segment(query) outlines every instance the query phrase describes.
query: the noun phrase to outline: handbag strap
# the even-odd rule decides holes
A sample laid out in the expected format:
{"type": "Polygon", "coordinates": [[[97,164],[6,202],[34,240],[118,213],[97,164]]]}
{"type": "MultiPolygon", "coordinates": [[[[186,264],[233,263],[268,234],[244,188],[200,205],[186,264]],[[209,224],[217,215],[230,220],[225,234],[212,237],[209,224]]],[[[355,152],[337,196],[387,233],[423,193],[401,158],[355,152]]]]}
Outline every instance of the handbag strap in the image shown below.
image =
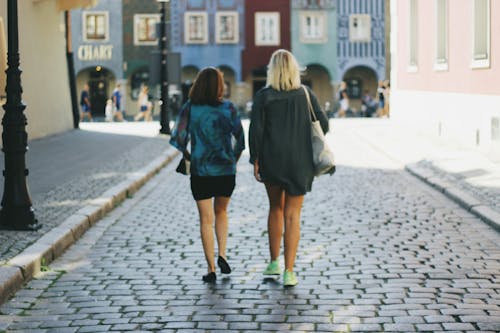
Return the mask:
{"type": "Polygon", "coordinates": [[[308,106],[308,109],[311,116],[311,120],[313,121],[317,121],[317,117],[316,116],[313,109],[310,97],[308,90],[303,84],[302,86],[303,90],[304,90],[308,106]]]}

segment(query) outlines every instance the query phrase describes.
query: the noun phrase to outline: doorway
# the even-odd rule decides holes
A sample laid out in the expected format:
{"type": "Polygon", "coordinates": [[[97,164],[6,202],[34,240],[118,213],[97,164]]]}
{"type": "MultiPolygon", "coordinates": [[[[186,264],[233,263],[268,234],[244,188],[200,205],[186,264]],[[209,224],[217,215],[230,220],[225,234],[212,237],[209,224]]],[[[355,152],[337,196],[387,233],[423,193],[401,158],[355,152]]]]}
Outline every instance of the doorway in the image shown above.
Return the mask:
{"type": "Polygon", "coordinates": [[[79,92],[81,92],[85,83],[89,84],[89,91],[92,116],[103,117],[105,114],[105,108],[107,99],[110,98],[111,90],[113,89],[115,81],[115,75],[109,70],[100,66],[95,66],[97,67],[88,68],[79,72],[77,76],[77,87],[79,92]]]}
{"type": "Polygon", "coordinates": [[[89,89],[90,99],[92,106],[92,116],[104,116],[105,112],[105,108],[108,97],[108,91],[110,83],[110,76],[112,76],[108,70],[98,66],[95,70],[90,72],[89,79],[89,89]]]}

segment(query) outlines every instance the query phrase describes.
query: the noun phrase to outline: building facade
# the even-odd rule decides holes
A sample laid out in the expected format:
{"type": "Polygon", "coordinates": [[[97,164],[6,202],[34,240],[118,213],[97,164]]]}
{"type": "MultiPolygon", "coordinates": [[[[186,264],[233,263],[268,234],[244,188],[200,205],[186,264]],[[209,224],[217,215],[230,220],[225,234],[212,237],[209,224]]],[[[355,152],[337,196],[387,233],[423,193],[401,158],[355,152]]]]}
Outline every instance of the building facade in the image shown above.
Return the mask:
{"type": "Polygon", "coordinates": [[[337,48],[337,23],[336,0],[320,1],[314,1],[292,0],[291,7],[291,50],[296,57],[300,65],[304,70],[303,82],[312,88],[318,98],[320,104],[325,106],[329,109],[328,105],[333,106],[334,100],[334,84],[338,79],[337,64],[338,62],[336,48],[337,48]]]}
{"type": "Polygon", "coordinates": [[[247,101],[251,100],[254,94],[266,84],[267,65],[273,52],[278,49],[291,49],[290,30],[290,0],[276,0],[272,1],[264,0],[255,0],[253,1],[245,1],[245,48],[242,54],[242,73],[245,89],[242,98],[247,101]]]}
{"type": "Polygon", "coordinates": [[[242,76],[242,60],[241,55],[244,45],[244,30],[245,24],[243,0],[178,0],[170,3],[171,39],[170,48],[172,52],[181,53],[182,81],[184,85],[184,95],[186,95],[191,84],[199,70],[208,66],[218,67],[224,74],[224,78],[226,85],[226,97],[233,99],[240,95],[242,76]]]}
{"type": "Polygon", "coordinates": [[[386,29],[385,25],[386,11],[386,0],[337,0],[337,45],[336,50],[337,54],[336,83],[343,81],[347,82],[348,92],[350,98],[351,108],[359,110],[361,104],[360,99],[365,92],[374,97],[376,93],[378,82],[388,80],[386,65],[386,55],[388,48],[386,41],[386,29]]]}
{"type": "MultiPolygon", "coordinates": [[[[186,99],[191,84],[199,70],[208,66],[217,66],[224,74],[227,96],[240,107],[244,107],[252,99],[255,92],[265,85],[268,63],[272,52],[281,48],[291,50],[296,56],[303,70],[303,82],[311,86],[325,108],[333,109],[337,88],[342,80],[348,83],[353,109],[360,106],[361,91],[367,90],[374,97],[377,87],[377,80],[386,80],[386,65],[385,0],[178,0],[169,2],[167,18],[170,28],[167,32],[170,55],[180,54],[181,80],[180,89],[186,99]]],[[[126,111],[132,113],[136,112],[135,101],[142,85],[147,84],[159,69],[156,65],[159,60],[152,57],[153,52],[158,52],[157,24],[160,19],[159,3],[155,0],[108,0],[91,9],[72,12],[73,34],[79,91],[85,82],[97,82],[91,85],[91,97],[109,95],[116,82],[122,82],[126,111]],[[89,39],[88,17],[95,18],[96,31],[102,31],[101,35],[89,39]]]]}
{"type": "MultiPolygon", "coordinates": [[[[82,6],[90,1],[68,1],[44,0],[42,1],[18,1],[18,28],[21,77],[23,91],[22,98],[27,107],[24,111],[28,121],[27,132],[30,140],[67,131],[73,128],[73,118],[66,53],[66,35],[64,10],[74,6],[82,6]]],[[[7,0],[0,0],[0,65],[4,70],[6,67],[7,41],[7,0]]],[[[6,74],[3,69],[0,73],[0,83],[1,95],[5,95],[6,74]]]]}
{"type": "Polygon", "coordinates": [[[137,112],[136,100],[143,85],[150,85],[150,78],[152,57],[152,53],[158,50],[159,41],[158,36],[157,25],[160,20],[160,4],[155,0],[145,0],[141,1],[127,0],[122,0],[123,26],[123,77],[124,103],[127,113],[132,114],[137,112]]]}
{"type": "Polygon", "coordinates": [[[471,147],[475,147],[488,152],[500,151],[500,2],[491,0],[442,0],[428,1],[407,0],[392,2],[392,58],[391,111],[393,117],[418,129],[426,134],[471,147]]]}
{"type": "Polygon", "coordinates": [[[99,1],[93,8],[79,9],[71,11],[72,42],[74,57],[77,90],[79,93],[87,82],[90,88],[90,96],[93,115],[103,115],[106,102],[114,88],[116,83],[123,78],[123,50],[122,0],[99,1]]]}

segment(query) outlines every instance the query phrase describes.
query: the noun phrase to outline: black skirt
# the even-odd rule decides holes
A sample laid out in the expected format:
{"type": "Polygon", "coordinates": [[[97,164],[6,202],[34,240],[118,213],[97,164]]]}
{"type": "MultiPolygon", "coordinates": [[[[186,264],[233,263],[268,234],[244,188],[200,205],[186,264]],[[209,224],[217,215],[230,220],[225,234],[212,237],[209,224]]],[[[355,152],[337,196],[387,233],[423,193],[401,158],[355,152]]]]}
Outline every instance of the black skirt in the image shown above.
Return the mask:
{"type": "Polygon", "coordinates": [[[231,197],[233,191],[235,187],[235,175],[217,176],[197,176],[191,175],[191,189],[193,197],[197,201],[206,199],[214,197],[231,197]]]}

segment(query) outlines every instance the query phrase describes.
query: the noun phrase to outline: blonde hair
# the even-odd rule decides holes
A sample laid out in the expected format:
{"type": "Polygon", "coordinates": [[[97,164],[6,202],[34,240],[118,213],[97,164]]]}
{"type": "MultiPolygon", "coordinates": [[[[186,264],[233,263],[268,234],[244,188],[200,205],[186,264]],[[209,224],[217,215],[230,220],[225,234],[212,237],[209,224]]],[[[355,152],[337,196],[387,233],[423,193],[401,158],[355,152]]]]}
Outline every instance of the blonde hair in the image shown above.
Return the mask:
{"type": "Polygon", "coordinates": [[[268,66],[266,85],[271,87],[279,91],[286,91],[300,88],[301,86],[299,65],[292,53],[283,49],[279,49],[274,52],[271,57],[268,66]]]}

